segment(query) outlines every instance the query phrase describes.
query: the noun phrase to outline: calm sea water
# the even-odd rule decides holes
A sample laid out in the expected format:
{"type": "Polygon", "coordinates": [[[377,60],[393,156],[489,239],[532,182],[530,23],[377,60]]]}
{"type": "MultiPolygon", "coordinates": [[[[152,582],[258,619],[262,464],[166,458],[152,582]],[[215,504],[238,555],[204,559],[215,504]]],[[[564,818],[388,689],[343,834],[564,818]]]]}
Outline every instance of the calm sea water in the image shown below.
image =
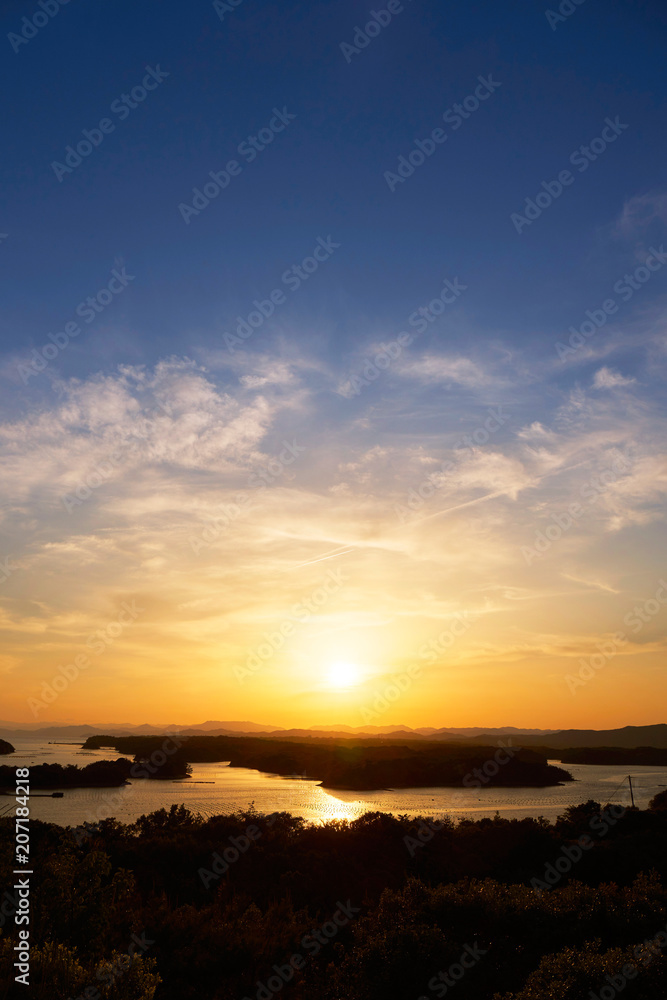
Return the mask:
{"type": "MultiPolygon", "coordinates": [[[[275,776],[218,763],[194,764],[192,780],[181,781],[138,780],[117,789],[66,789],[62,800],[32,795],[30,817],[66,826],[114,816],[122,822],[132,822],[142,815],[178,803],[205,817],[245,809],[252,803],[259,812],[285,811],[312,821],[354,819],[370,809],[407,815],[485,817],[499,812],[504,818],[543,817],[552,821],[569,805],[592,799],[629,805],[628,769],[610,766],[571,765],[567,767],[576,782],[544,789],[478,789],[414,788],[368,792],[334,792],[320,788],[316,781],[275,776]]],[[[66,746],[24,742],[16,745],[16,753],[0,759],[3,764],[19,767],[48,762],[83,766],[91,761],[116,757],[107,750],[82,751],[79,745],[66,746]]],[[[644,809],[652,797],[667,786],[667,768],[638,767],[631,770],[636,804],[644,809]]],[[[0,814],[13,812],[12,799],[0,797],[0,814]]]]}

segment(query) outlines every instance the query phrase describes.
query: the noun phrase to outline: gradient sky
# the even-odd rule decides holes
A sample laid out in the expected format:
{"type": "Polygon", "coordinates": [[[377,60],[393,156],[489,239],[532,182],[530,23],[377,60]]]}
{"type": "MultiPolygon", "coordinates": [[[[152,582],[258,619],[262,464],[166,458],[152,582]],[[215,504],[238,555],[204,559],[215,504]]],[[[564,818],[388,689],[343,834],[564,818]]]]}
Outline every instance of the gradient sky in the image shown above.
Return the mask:
{"type": "Polygon", "coordinates": [[[6,94],[0,251],[4,290],[0,330],[0,514],[1,718],[19,721],[199,722],[208,719],[252,719],[277,725],[610,726],[664,721],[667,605],[665,400],[667,285],[666,75],[667,10],[658,0],[568,3],[558,21],[536,2],[443,4],[409,0],[358,53],[344,47],[384,4],[244,0],[238,5],[147,0],[98,5],[72,0],[36,30],[38,4],[7,0],[2,11],[2,91],[6,94]],[[232,159],[241,165],[197,216],[181,208],[232,159]],[[106,118],[114,125],[80,162],[63,171],[66,152],[106,118]],[[390,176],[436,128],[442,142],[401,182],[390,176]],[[236,326],[276,291],[273,313],[242,340],[236,326]],[[254,158],[237,147],[273,122],[276,132],[254,158]],[[338,661],[355,665],[354,685],[333,687],[328,672],[338,661]],[[558,350],[589,317],[600,327],[558,350]],[[541,191],[531,224],[516,220],[541,191]],[[485,99],[444,114],[481,89],[485,99]]]}

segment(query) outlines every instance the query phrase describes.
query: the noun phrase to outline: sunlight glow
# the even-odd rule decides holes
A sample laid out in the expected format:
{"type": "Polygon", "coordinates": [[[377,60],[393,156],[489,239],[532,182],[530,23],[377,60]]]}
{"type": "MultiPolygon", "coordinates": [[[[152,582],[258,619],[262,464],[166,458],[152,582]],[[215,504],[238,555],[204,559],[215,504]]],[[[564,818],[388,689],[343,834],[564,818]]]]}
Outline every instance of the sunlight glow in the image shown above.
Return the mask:
{"type": "Polygon", "coordinates": [[[347,661],[336,661],[330,665],[327,677],[328,685],[330,687],[341,689],[358,685],[363,680],[360,668],[354,663],[347,661]]]}

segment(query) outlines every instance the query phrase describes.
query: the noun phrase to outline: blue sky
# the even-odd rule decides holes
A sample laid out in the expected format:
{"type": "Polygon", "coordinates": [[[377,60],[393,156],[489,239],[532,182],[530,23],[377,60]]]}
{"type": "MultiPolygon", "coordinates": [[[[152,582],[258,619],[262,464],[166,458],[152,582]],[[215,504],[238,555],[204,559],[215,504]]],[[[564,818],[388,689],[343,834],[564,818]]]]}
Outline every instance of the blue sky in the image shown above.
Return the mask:
{"type": "MultiPolygon", "coordinates": [[[[525,724],[558,725],[572,710],[566,663],[621,621],[628,602],[657,589],[664,532],[664,316],[667,270],[658,253],[667,237],[667,188],[664,175],[666,12],[658,1],[564,3],[557,22],[539,3],[440,5],[408,0],[358,54],[341,51],[383,6],[356,2],[276,3],[245,0],[220,16],[212,3],[120,2],[98,7],[71,0],[35,31],[23,19],[45,20],[37,3],[7,2],[2,17],[2,86],[7,99],[3,168],[0,443],[6,470],[2,554],[11,550],[17,568],[2,588],[11,642],[4,669],[30,678],[13,711],[25,716],[27,692],[38,689],[91,626],[136,589],[153,597],[151,625],[130,658],[149,686],[168,621],[180,622],[207,685],[209,664],[224,663],[221,691],[249,713],[230,668],[247,654],[257,620],[281,616],[274,575],[296,565],[294,600],[312,584],[300,574],[328,553],[351,552],[356,591],[331,627],[365,664],[370,683],[390,672],[462,604],[488,616],[483,634],[466,638],[462,664],[511,663],[520,687],[523,649],[541,664],[541,698],[521,712],[525,724]],[[199,561],[172,554],[172,577],[153,561],[222,502],[282,449],[284,439],[302,441],[308,455],[265,492],[253,524],[212,545],[205,581],[199,561]],[[616,468],[592,517],[536,561],[521,555],[545,520],[579,495],[596,471],[616,468]],[[368,384],[353,382],[383,347],[419,327],[407,319],[440,296],[445,278],[463,290],[368,384]],[[397,506],[453,456],[457,471],[417,513],[435,518],[397,543],[397,506]],[[141,417],[151,424],[132,452],[75,513],[61,502],[115,447],[127,448],[141,417]],[[98,313],[39,373],[25,368],[110,280],[115,289],[98,313]],[[181,207],[233,158],[242,166],[223,191],[186,224],[181,207]],[[233,353],[224,338],[277,288],[284,294],[272,314],[233,353]],[[519,234],[511,218],[566,169],[572,180],[519,234]],[[388,184],[386,176],[438,127],[447,137],[403,183],[388,184]],[[617,307],[600,329],[561,359],[555,347],[609,299],[617,307]],[[71,172],[52,167],[106,117],[114,126],[71,172]],[[203,593],[236,591],[222,568],[248,573],[249,602],[224,611],[203,593]],[[294,117],[250,163],[237,147],[276,120],[276,110],[294,117]],[[464,451],[456,445],[500,405],[512,414],[488,440],[464,451]],[[456,127],[442,115],[476,91],[482,77],[495,87],[456,127]],[[319,247],[336,245],[295,288],[282,276],[319,247]],[[143,82],[150,67],[163,79],[134,107],[115,104],[143,82]],[[572,163],[571,153],[607,135],[585,170],[572,163]],[[530,605],[530,626],[511,622],[519,592],[530,605]],[[442,509],[486,512],[479,520],[434,517],[442,509]],[[147,548],[144,577],[129,554],[140,538],[147,548]],[[168,496],[172,507],[148,514],[147,497],[168,496]],[[624,284],[650,258],[649,280],[624,284]],[[59,638],[52,647],[34,640],[46,626],[59,638]],[[449,531],[463,548],[452,564],[449,531]],[[399,579],[417,588],[400,599],[399,579]]],[[[327,718],[297,664],[309,655],[305,648],[275,665],[275,723],[291,719],[278,694],[287,675],[312,720],[361,723],[352,704],[335,705],[337,720],[327,718]]],[[[118,682],[112,669],[86,697],[53,707],[54,716],[77,715],[118,682]]],[[[444,724],[470,718],[462,679],[457,700],[444,724]]],[[[642,643],[661,643],[661,617],[647,621],[642,643]]],[[[584,717],[596,703],[588,688],[576,701],[584,717]]],[[[418,700],[409,710],[422,725],[434,721],[418,700]]],[[[647,706],[653,668],[653,645],[645,669],[647,706]]]]}
{"type": "MultiPolygon", "coordinates": [[[[8,354],[38,341],[84,297],[99,288],[118,255],[129,263],[137,281],[113,320],[132,327],[121,356],[150,364],[166,352],[216,344],[216,333],[306,253],[317,235],[332,233],[345,249],[298,310],[311,323],[327,308],[326,346],[333,361],[359,341],[358,321],[390,323],[413,310],[445,272],[465,275],[472,289],[469,314],[485,338],[498,329],[532,350],[588,307],[623,262],[622,248],[600,251],[599,234],[629,198],[662,184],[662,160],[656,154],[664,129],[664,17],[659,4],[615,3],[611,12],[588,0],[553,31],[540,4],[520,3],[508,11],[492,3],[439,7],[414,0],[348,65],[339,48],[369,16],[362,3],[276,4],[245,1],[221,22],[212,5],[114,4],[113,10],[87,8],[73,1],[15,54],[7,42],[2,90],[11,95],[4,156],[7,299],[1,339],[8,354]],[[630,127],[538,223],[517,236],[508,217],[567,165],[570,152],[599,134],[608,115],[619,116],[630,127]],[[239,142],[268,123],[277,104],[298,117],[202,216],[185,226],[176,206],[234,154],[239,142]],[[492,73],[503,85],[408,181],[392,194],[381,175],[441,122],[442,112],[474,90],[478,76],[492,73]],[[49,164],[105,116],[113,100],[142,81],[145,65],[159,64],[170,75],[74,172],[59,184],[49,164]]],[[[3,34],[18,29],[30,5],[14,4],[3,19],[3,34]]],[[[83,370],[95,364],[99,346],[91,346],[83,370]]],[[[78,369],[62,360],[64,374],[78,369]]]]}

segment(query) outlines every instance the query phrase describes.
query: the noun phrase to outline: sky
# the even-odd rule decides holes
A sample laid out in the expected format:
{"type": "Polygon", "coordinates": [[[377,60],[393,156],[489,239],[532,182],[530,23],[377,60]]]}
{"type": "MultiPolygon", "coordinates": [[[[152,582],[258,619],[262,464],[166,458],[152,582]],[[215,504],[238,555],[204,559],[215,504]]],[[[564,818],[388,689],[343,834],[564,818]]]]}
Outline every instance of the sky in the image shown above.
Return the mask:
{"type": "Polygon", "coordinates": [[[279,726],[343,725],[609,727],[665,722],[666,580],[667,181],[665,175],[667,9],[657,0],[566,0],[548,9],[539,2],[443,4],[404,0],[372,7],[357,0],[195,2],[116,0],[113,5],[6,0],[1,18],[0,71],[6,100],[0,245],[3,294],[0,318],[0,717],[19,722],[197,722],[246,718],[279,726]]]}

